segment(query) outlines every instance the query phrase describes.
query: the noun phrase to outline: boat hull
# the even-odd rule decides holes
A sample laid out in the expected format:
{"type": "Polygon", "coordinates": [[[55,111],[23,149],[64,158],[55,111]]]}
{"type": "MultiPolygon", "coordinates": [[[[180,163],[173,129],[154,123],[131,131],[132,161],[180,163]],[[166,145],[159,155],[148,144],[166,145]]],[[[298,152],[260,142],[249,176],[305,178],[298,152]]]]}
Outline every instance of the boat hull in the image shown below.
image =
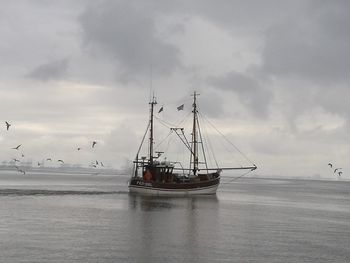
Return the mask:
{"type": "Polygon", "coordinates": [[[167,183],[146,182],[141,179],[132,179],[129,183],[129,192],[132,193],[142,194],[149,195],[154,195],[177,196],[200,195],[211,195],[216,194],[216,192],[220,182],[220,178],[216,178],[216,179],[204,182],[190,183],[175,183],[171,184],[167,183]]]}

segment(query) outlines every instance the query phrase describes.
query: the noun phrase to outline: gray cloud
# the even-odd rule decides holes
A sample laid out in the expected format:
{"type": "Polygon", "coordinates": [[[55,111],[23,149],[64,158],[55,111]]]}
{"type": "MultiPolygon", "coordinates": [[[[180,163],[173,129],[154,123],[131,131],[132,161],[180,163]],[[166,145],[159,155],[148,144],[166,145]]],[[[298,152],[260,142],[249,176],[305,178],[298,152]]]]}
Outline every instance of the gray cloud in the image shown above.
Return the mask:
{"type": "Polygon", "coordinates": [[[200,102],[200,108],[202,112],[202,113],[211,118],[220,118],[226,115],[227,114],[224,110],[224,99],[216,92],[210,91],[209,89],[204,91],[203,96],[199,98],[200,102]]]}
{"type": "Polygon", "coordinates": [[[265,46],[262,53],[263,59],[262,69],[266,73],[276,76],[291,76],[304,78],[320,84],[348,81],[350,74],[350,54],[348,51],[348,44],[350,40],[350,31],[348,26],[350,23],[349,10],[350,12],[350,4],[343,1],[337,1],[330,3],[321,3],[317,2],[310,2],[309,11],[303,15],[293,19],[289,19],[281,21],[268,29],[266,34],[265,42],[265,46]]]}
{"type": "Polygon", "coordinates": [[[208,80],[210,84],[223,90],[233,92],[238,96],[239,100],[248,110],[253,112],[255,116],[263,118],[267,118],[268,114],[269,105],[272,99],[272,93],[261,85],[259,83],[257,80],[251,77],[237,72],[232,71],[227,74],[223,76],[219,77],[212,77],[208,80]]]}
{"type": "Polygon", "coordinates": [[[164,74],[168,74],[181,65],[178,57],[179,51],[175,46],[161,39],[157,32],[155,21],[156,14],[152,12],[148,5],[143,2],[136,3],[128,1],[103,1],[100,3],[89,6],[81,16],[80,19],[83,31],[83,37],[85,46],[92,52],[102,54],[120,64],[120,69],[126,78],[135,73],[148,75],[152,66],[155,72],[164,74]]]}
{"type": "Polygon", "coordinates": [[[174,1],[158,1],[149,1],[154,9],[159,10],[163,13],[170,14],[177,14],[198,15],[203,17],[222,27],[227,27],[227,29],[231,29],[241,27],[243,26],[252,29],[261,28],[290,15],[295,17],[295,14],[302,12],[308,1],[302,0],[289,1],[269,0],[263,1],[255,0],[250,1],[240,0],[233,1],[231,0],[221,0],[220,3],[212,0],[194,0],[190,1],[186,0],[174,1]]]}
{"type": "Polygon", "coordinates": [[[40,80],[44,81],[62,79],[60,78],[64,77],[67,72],[69,64],[69,60],[67,59],[62,59],[40,65],[30,72],[27,76],[31,78],[40,80]]]}
{"type": "MultiPolygon", "coordinates": [[[[85,163],[92,158],[100,158],[118,167],[122,158],[132,158],[144,129],[139,127],[148,121],[148,93],[144,87],[149,87],[150,68],[153,63],[153,86],[159,99],[159,106],[173,103],[175,117],[182,113],[176,111],[177,103],[195,90],[200,91],[199,105],[206,115],[225,132],[250,149],[247,153],[253,160],[263,164],[258,172],[267,174],[276,169],[288,170],[291,175],[308,174],[327,161],[335,159],[340,163],[346,163],[349,155],[349,128],[350,112],[348,100],[350,96],[349,81],[350,56],[347,50],[349,41],[349,2],[340,0],[324,2],[310,0],[282,1],[275,0],[259,1],[236,1],[224,0],[219,3],[211,0],[149,1],[104,0],[92,1],[55,1],[6,1],[0,12],[0,34],[5,41],[0,45],[1,69],[0,92],[3,102],[0,106],[3,118],[13,123],[11,133],[3,129],[0,138],[6,150],[0,156],[4,159],[12,157],[11,147],[21,141],[29,156],[42,158],[43,153],[53,153],[58,157],[85,163]],[[93,140],[99,140],[99,148],[78,157],[71,147],[80,144],[85,148],[93,140]]],[[[171,121],[172,114],[165,109],[163,117],[171,121]]]]}

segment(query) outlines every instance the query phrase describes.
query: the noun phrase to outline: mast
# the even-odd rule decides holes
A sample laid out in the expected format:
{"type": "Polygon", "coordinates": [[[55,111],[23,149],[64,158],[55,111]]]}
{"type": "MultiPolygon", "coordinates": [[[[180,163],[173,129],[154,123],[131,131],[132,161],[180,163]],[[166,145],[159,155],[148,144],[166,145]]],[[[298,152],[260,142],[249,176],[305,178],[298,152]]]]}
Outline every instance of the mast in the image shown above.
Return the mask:
{"type": "Polygon", "coordinates": [[[193,157],[193,173],[195,176],[198,170],[198,150],[197,131],[197,125],[196,127],[197,121],[197,113],[196,96],[200,94],[197,94],[195,90],[193,96],[194,97],[193,106],[193,120],[192,139],[192,156],[190,157],[193,157]]]}
{"type": "Polygon", "coordinates": [[[150,130],[149,147],[149,162],[151,166],[153,163],[153,140],[154,142],[153,135],[154,131],[153,130],[153,119],[154,105],[156,105],[157,104],[155,96],[153,94],[153,97],[150,103],[150,130]]]}

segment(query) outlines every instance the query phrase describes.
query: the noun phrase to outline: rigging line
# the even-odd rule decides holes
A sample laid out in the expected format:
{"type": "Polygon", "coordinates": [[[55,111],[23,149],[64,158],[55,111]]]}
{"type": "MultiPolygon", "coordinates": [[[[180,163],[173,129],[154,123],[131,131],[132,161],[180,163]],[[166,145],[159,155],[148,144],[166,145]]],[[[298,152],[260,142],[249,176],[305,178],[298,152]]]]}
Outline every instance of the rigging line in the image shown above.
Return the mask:
{"type": "MultiPolygon", "coordinates": [[[[149,127],[150,127],[150,123],[149,121],[145,132],[140,145],[137,152],[135,159],[137,161],[138,161],[138,157],[144,142],[145,138],[148,133],[149,127]]],[[[134,164],[132,173],[135,177],[136,175],[137,177],[138,165],[136,162],[135,165],[134,164]]]]}
{"type": "Polygon", "coordinates": [[[173,124],[169,122],[165,121],[161,119],[156,116],[153,117],[156,119],[164,126],[171,129],[172,128],[179,128],[181,124],[188,120],[189,115],[191,115],[191,112],[189,112],[183,119],[178,122],[178,124],[173,124]]]}
{"type": "MultiPolygon", "coordinates": [[[[158,121],[159,121],[164,123],[168,125],[168,128],[174,127],[178,127],[187,120],[188,116],[192,113],[190,112],[185,116],[183,117],[183,114],[182,116],[183,118],[179,120],[176,125],[176,122],[172,123],[171,123],[159,118],[160,117],[154,116],[158,121]]],[[[169,104],[166,105],[168,106],[172,104],[176,105],[174,104],[176,103],[171,103],[169,104]]],[[[175,119],[174,121],[176,121],[175,119]]]]}
{"type": "Polygon", "coordinates": [[[178,133],[178,129],[174,128],[172,128],[172,131],[175,131],[176,135],[180,138],[181,141],[189,151],[193,154],[192,150],[188,141],[184,133],[183,129],[181,129],[181,133],[182,134],[178,133]]]}
{"type": "Polygon", "coordinates": [[[185,145],[189,147],[186,147],[190,149],[191,152],[190,146],[189,148],[190,144],[186,136],[185,137],[184,129],[181,129],[182,135],[186,143],[185,145]]]}
{"type": "MultiPolygon", "coordinates": [[[[220,143],[230,155],[231,159],[232,157],[238,165],[243,166],[241,162],[241,160],[237,160],[236,153],[237,155],[237,152],[233,152],[224,141],[220,140],[220,143]]],[[[213,148],[212,147],[213,155],[215,157],[213,148]]],[[[204,120],[204,117],[201,113],[201,116],[204,120]]],[[[205,120],[209,123],[209,122],[206,118],[205,120]]],[[[223,134],[222,137],[224,137],[223,134]]],[[[242,156],[244,157],[243,154],[242,156]]]]}
{"type": "Polygon", "coordinates": [[[185,118],[180,121],[179,122],[178,124],[174,124],[161,119],[159,117],[155,116],[153,117],[156,119],[166,127],[168,128],[175,127],[179,127],[181,123],[183,123],[186,119],[187,121],[188,116],[192,113],[190,113],[186,116],[185,117],[185,118]]]}
{"type": "Polygon", "coordinates": [[[173,125],[161,119],[156,116],[153,117],[158,121],[159,121],[159,123],[163,125],[163,126],[167,128],[171,128],[172,126],[173,125]]]}
{"type": "Polygon", "coordinates": [[[251,172],[253,171],[251,170],[248,171],[241,175],[230,180],[226,182],[220,183],[223,184],[227,184],[239,179],[245,176],[251,172]]]}
{"type": "MultiPolygon", "coordinates": [[[[214,160],[215,164],[217,168],[219,167],[214,151],[210,140],[208,134],[207,127],[204,125],[203,124],[204,130],[204,134],[203,138],[205,141],[205,147],[207,150],[208,154],[210,154],[214,160]]],[[[202,121],[202,116],[200,113],[199,115],[200,118],[197,119],[201,119],[201,123],[202,121]]]]}
{"type": "MultiPolygon", "coordinates": [[[[204,138],[206,142],[205,146],[207,147],[208,151],[209,154],[210,152],[213,158],[217,168],[219,167],[214,151],[212,144],[209,138],[207,129],[205,125],[204,126],[204,135],[206,135],[202,138],[204,138]]],[[[201,114],[200,117],[202,117],[201,114]]]]}
{"type": "Polygon", "coordinates": [[[172,131],[170,131],[166,137],[160,142],[155,146],[155,150],[156,149],[159,147],[160,147],[161,144],[168,139],[168,138],[172,133],[172,131]]]}
{"type": "Polygon", "coordinates": [[[207,171],[208,174],[208,169],[207,160],[204,148],[203,142],[203,138],[201,132],[201,128],[199,123],[199,119],[198,117],[196,118],[199,134],[201,142],[201,144],[203,155],[204,160],[207,171]]]}
{"type": "Polygon", "coordinates": [[[190,112],[180,121],[179,122],[175,127],[178,127],[183,123],[188,120],[189,116],[193,113],[191,112],[190,112]]]}
{"type": "Polygon", "coordinates": [[[203,142],[205,142],[205,144],[203,143],[204,148],[207,153],[209,166],[211,167],[216,166],[214,167],[218,168],[217,161],[216,163],[215,157],[211,151],[210,144],[210,143],[206,137],[204,133],[203,138],[203,142]],[[213,165],[212,160],[214,160],[214,164],[213,165]]]}
{"type": "Polygon", "coordinates": [[[149,121],[145,132],[140,145],[138,149],[136,157],[137,156],[139,155],[139,154],[145,139],[146,135],[147,135],[150,124],[150,123],[149,121]]]}
{"type": "MultiPolygon", "coordinates": [[[[167,153],[170,147],[170,145],[172,141],[173,137],[170,137],[167,144],[166,148],[165,148],[164,152],[167,153]]],[[[170,134],[168,135],[170,136],[170,134]]]]}
{"type": "Polygon", "coordinates": [[[222,134],[208,119],[209,118],[205,118],[207,117],[203,115],[203,116],[208,122],[220,135],[224,137],[224,139],[236,149],[246,160],[253,164],[255,164],[241,151],[240,151],[238,147],[237,147],[222,134]]]}

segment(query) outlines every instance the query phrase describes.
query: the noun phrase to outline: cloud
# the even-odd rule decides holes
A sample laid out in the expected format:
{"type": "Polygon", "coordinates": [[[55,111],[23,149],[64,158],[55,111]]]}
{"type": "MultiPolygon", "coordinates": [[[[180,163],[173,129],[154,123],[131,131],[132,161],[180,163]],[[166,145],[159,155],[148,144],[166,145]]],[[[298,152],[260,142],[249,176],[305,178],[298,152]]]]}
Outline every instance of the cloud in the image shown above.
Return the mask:
{"type": "Polygon", "coordinates": [[[247,75],[233,71],[231,71],[225,75],[218,77],[210,77],[208,80],[209,84],[213,85],[215,87],[219,88],[224,91],[229,91],[235,93],[239,99],[240,103],[244,105],[246,109],[253,112],[256,117],[264,118],[268,117],[269,109],[269,105],[272,99],[272,93],[261,85],[259,83],[257,80],[247,75]]]}
{"type": "Polygon", "coordinates": [[[350,54],[348,51],[348,44],[350,40],[350,31],[348,25],[350,22],[350,18],[348,14],[350,10],[350,4],[343,1],[338,1],[332,4],[326,3],[322,4],[311,1],[309,8],[309,12],[305,13],[297,18],[284,20],[270,27],[265,34],[265,43],[262,55],[263,60],[262,69],[265,73],[278,77],[292,76],[306,79],[319,84],[331,83],[348,81],[350,74],[350,54]]]}
{"type": "Polygon", "coordinates": [[[224,100],[221,95],[217,93],[219,92],[214,92],[209,90],[205,90],[205,93],[199,98],[200,102],[199,101],[199,106],[205,116],[207,116],[211,118],[221,118],[225,115],[227,114],[224,109],[224,100]]]}
{"type": "Polygon", "coordinates": [[[181,65],[179,58],[179,50],[173,45],[163,40],[157,31],[156,24],[156,16],[144,2],[116,1],[103,1],[98,4],[94,4],[86,8],[80,18],[82,29],[84,44],[88,49],[92,53],[102,54],[109,59],[119,63],[121,72],[118,74],[128,77],[133,74],[150,74],[151,66],[156,73],[169,74],[181,65]]]}
{"type": "Polygon", "coordinates": [[[45,81],[52,80],[56,80],[60,79],[66,75],[69,64],[69,60],[67,59],[60,59],[62,60],[57,60],[40,65],[31,71],[27,76],[34,79],[45,81]]]}
{"type": "MultiPolygon", "coordinates": [[[[5,41],[0,45],[1,69],[0,94],[3,99],[1,107],[5,119],[13,123],[11,134],[3,130],[2,137],[5,151],[0,157],[12,158],[10,148],[20,141],[30,157],[41,159],[43,153],[54,153],[60,158],[87,163],[93,156],[90,152],[78,156],[72,145],[87,145],[92,140],[99,140],[99,147],[93,153],[97,158],[117,166],[120,159],[133,157],[144,129],[140,127],[148,121],[148,92],[151,64],[153,68],[153,84],[160,107],[164,103],[163,120],[182,117],[175,107],[185,102],[194,90],[199,91],[199,108],[226,134],[231,134],[244,146],[251,144],[252,159],[257,161],[260,173],[268,174],[273,170],[306,175],[333,160],[344,164],[349,153],[350,108],[348,107],[350,66],[349,39],[349,2],[340,0],[324,2],[310,0],[280,1],[276,0],[258,1],[238,1],[222,0],[219,4],[211,0],[148,1],[136,0],[61,1],[57,3],[42,1],[7,1],[0,13],[0,34],[5,41]],[[172,106],[174,114],[169,111],[172,106]]],[[[190,110],[191,98],[184,108],[190,110]]]]}

